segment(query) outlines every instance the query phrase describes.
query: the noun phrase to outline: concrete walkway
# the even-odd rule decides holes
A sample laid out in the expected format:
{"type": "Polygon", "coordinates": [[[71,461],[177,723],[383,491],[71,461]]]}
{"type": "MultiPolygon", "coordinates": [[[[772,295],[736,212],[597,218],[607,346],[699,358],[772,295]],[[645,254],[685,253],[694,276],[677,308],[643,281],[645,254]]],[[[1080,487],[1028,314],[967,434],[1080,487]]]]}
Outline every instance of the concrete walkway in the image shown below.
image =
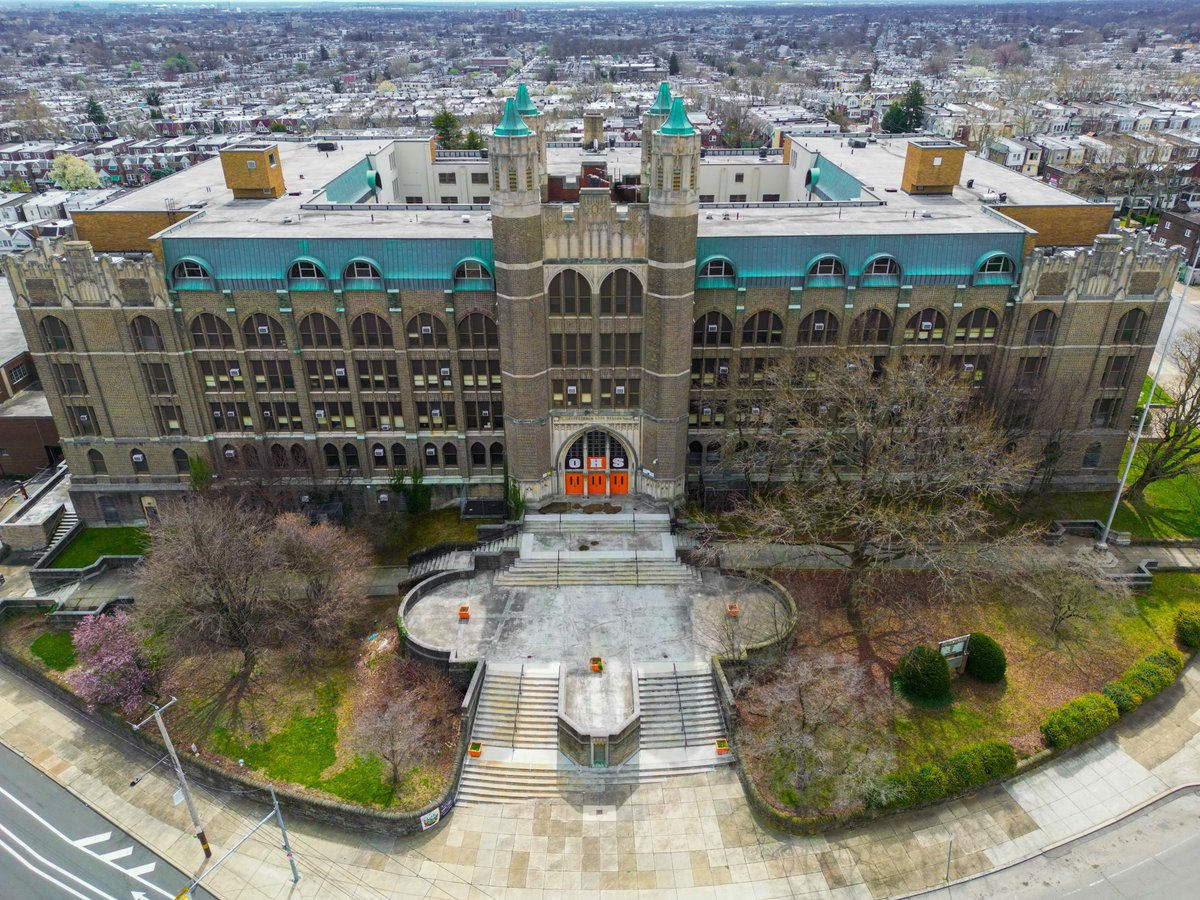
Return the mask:
{"type": "MultiPolygon", "coordinates": [[[[303,880],[293,889],[276,835],[263,830],[212,877],[211,888],[221,898],[457,897],[462,898],[649,898],[887,897],[942,884],[952,835],[951,879],[970,877],[1028,856],[1110,822],[1174,786],[1200,781],[1200,667],[1193,663],[1178,684],[1118,725],[1113,735],[1006,784],[932,809],[893,816],[863,827],[816,837],[792,838],[765,831],[752,819],[735,774],[729,769],[616,792],[579,806],[552,799],[463,809],[418,838],[390,838],[321,825],[290,815],[288,825],[303,880]]],[[[95,729],[4,668],[0,670],[0,739],[116,824],[189,873],[201,859],[182,806],[172,806],[173,783],[158,769],[131,789],[128,782],[153,762],[117,735],[95,729]]],[[[200,813],[219,857],[264,811],[234,794],[198,790],[200,813]]]]}

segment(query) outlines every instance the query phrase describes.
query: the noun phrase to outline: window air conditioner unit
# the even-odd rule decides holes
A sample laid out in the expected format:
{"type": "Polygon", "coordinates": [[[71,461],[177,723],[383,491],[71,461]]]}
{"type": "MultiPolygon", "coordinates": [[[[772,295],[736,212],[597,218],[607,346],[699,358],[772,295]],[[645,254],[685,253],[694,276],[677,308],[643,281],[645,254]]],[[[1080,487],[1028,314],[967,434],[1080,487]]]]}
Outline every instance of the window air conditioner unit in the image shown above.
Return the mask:
{"type": "Polygon", "coordinates": [[[719,374],[724,375],[728,374],[729,370],[728,366],[720,366],[718,370],[719,374]]]}
{"type": "Polygon", "coordinates": [[[567,387],[567,395],[575,395],[577,392],[577,387],[573,385],[567,387]]]}
{"type": "Polygon", "coordinates": [[[214,417],[217,418],[222,418],[222,414],[223,415],[221,410],[215,410],[214,413],[214,417]]]}
{"type": "Polygon", "coordinates": [[[229,371],[229,375],[236,378],[241,376],[241,372],[240,368],[231,368],[229,371]]]}
{"type": "Polygon", "coordinates": [[[625,392],[625,387],[620,385],[615,387],[615,393],[618,395],[623,395],[625,392]]]}
{"type": "Polygon", "coordinates": [[[269,334],[269,326],[264,325],[260,325],[257,329],[258,333],[264,335],[269,334]]]}
{"type": "Polygon", "coordinates": [[[921,324],[921,330],[926,331],[931,331],[933,326],[932,322],[924,322],[924,320],[921,324]]]}
{"type": "Polygon", "coordinates": [[[436,456],[436,450],[433,446],[426,447],[425,453],[427,457],[431,457],[436,456]]]}
{"type": "Polygon", "coordinates": [[[236,452],[233,448],[229,448],[224,451],[224,456],[231,459],[236,456],[236,452]]]}
{"type": "Polygon", "coordinates": [[[707,407],[706,407],[702,409],[702,414],[705,415],[710,415],[711,413],[711,408],[707,407]]]}
{"type": "Polygon", "coordinates": [[[963,367],[964,371],[969,372],[973,371],[975,368],[975,364],[966,363],[963,367]]]}
{"type": "Polygon", "coordinates": [[[820,332],[825,330],[825,324],[822,322],[816,322],[813,326],[813,331],[820,332]]]}
{"type": "Polygon", "coordinates": [[[263,409],[262,414],[264,418],[272,418],[272,413],[270,409],[263,409]]]}
{"type": "Polygon", "coordinates": [[[431,334],[432,330],[431,326],[421,326],[421,334],[431,334]]]}
{"type": "Polygon", "coordinates": [[[488,409],[484,409],[482,410],[481,411],[481,416],[484,417],[489,417],[490,413],[488,409]]]}
{"type": "Polygon", "coordinates": [[[144,454],[140,453],[132,454],[133,461],[138,463],[143,462],[145,458],[144,454]]]}
{"type": "Polygon", "coordinates": [[[325,411],[322,409],[316,409],[315,414],[316,418],[321,419],[325,418],[325,411]]]}
{"type": "Polygon", "coordinates": [[[760,413],[760,408],[756,406],[757,407],[752,407],[751,410],[752,414],[757,415],[760,413]]]}
{"type": "Polygon", "coordinates": [[[81,414],[79,417],[79,421],[84,422],[88,422],[90,417],[86,414],[81,414]]]}
{"type": "Polygon", "coordinates": [[[334,369],[335,376],[340,377],[344,377],[346,374],[346,370],[344,367],[340,367],[334,369]]]}
{"type": "Polygon", "coordinates": [[[390,430],[391,426],[388,422],[382,422],[379,429],[385,431],[390,430]]]}
{"type": "Polygon", "coordinates": [[[385,458],[385,452],[382,447],[375,447],[373,453],[376,458],[385,458]]]}
{"type": "Polygon", "coordinates": [[[718,326],[715,324],[709,324],[707,327],[708,332],[712,333],[716,333],[718,330],[718,326]]]}
{"type": "Polygon", "coordinates": [[[432,409],[430,414],[434,417],[441,417],[441,412],[440,408],[436,409],[432,409]]]}
{"type": "Polygon", "coordinates": [[[440,368],[440,375],[443,377],[449,377],[451,373],[449,368],[440,368]]]}

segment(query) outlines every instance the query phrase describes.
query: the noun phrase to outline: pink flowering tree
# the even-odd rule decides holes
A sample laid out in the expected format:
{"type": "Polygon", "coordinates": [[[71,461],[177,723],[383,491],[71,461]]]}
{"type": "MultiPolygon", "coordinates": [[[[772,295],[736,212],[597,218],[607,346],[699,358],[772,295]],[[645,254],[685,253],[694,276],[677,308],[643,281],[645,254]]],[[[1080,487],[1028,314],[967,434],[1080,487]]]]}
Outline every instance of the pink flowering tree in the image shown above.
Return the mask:
{"type": "Polygon", "coordinates": [[[98,706],[113,707],[128,716],[136,714],[146,703],[152,689],[153,673],[147,661],[142,633],[126,610],[121,610],[114,613],[89,617],[75,629],[73,636],[77,664],[67,675],[68,684],[75,692],[86,700],[93,711],[98,706]]]}

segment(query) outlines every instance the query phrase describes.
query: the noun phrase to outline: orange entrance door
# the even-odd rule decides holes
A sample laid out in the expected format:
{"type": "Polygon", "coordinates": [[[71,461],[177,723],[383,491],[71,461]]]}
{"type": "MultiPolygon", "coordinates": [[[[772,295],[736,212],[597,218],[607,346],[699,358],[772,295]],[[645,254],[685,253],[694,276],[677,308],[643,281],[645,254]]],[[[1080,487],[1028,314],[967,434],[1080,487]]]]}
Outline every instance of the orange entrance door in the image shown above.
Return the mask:
{"type": "Polygon", "coordinates": [[[567,472],[565,478],[566,494],[584,494],[584,474],[581,472],[567,472]]]}
{"type": "Polygon", "coordinates": [[[590,495],[606,493],[606,486],[607,476],[601,472],[589,472],[587,478],[587,493],[590,495]]]}
{"type": "Polygon", "coordinates": [[[615,472],[610,477],[610,490],[611,494],[628,494],[628,474],[625,472],[615,472]]]}

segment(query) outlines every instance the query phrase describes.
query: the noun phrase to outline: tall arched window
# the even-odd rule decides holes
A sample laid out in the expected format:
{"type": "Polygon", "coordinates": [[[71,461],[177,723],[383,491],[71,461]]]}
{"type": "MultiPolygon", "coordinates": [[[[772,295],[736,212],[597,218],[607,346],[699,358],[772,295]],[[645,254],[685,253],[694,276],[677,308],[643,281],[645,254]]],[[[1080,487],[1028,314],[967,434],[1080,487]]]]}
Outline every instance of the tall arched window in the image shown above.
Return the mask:
{"type": "Polygon", "coordinates": [[[225,444],[222,449],[222,458],[227,467],[237,467],[240,463],[240,457],[238,452],[234,446],[230,444],[225,444]]]}
{"type": "Polygon", "coordinates": [[[730,346],[732,341],[732,325],[730,320],[720,312],[712,311],[695,320],[693,332],[693,346],[730,346]]]}
{"type": "Polygon", "coordinates": [[[709,278],[732,279],[736,277],[736,271],[731,261],[723,258],[715,258],[705,262],[701,267],[698,273],[698,278],[709,278]]]}
{"type": "Polygon", "coordinates": [[[633,273],[626,269],[618,269],[607,276],[602,283],[600,291],[600,315],[641,315],[643,307],[643,288],[640,279],[633,273]]]}
{"type": "Polygon", "coordinates": [[[779,316],[772,312],[764,310],[749,317],[744,323],[742,341],[743,345],[775,345],[782,343],[782,321],[779,316]]]}
{"type": "Polygon", "coordinates": [[[224,320],[210,313],[202,313],[191,319],[190,330],[192,346],[197,349],[229,349],[235,345],[231,328],[224,320]]]}
{"type": "Polygon", "coordinates": [[[261,466],[259,454],[257,447],[251,444],[243,445],[243,458],[244,464],[247,469],[258,470],[261,466]]]}
{"type": "Polygon", "coordinates": [[[354,471],[360,469],[360,463],[358,450],[356,445],[352,443],[345,443],[342,449],[342,454],[346,469],[350,471],[354,471]]]}
{"type": "Polygon", "coordinates": [[[994,341],[999,324],[998,316],[988,308],[979,308],[963,316],[960,320],[955,331],[955,343],[977,343],[994,341]]]}
{"type": "Polygon", "coordinates": [[[104,475],[108,472],[105,460],[103,454],[98,450],[92,449],[87,452],[87,458],[93,475],[104,475]]]}
{"type": "Polygon", "coordinates": [[[872,309],[862,313],[854,319],[851,328],[849,340],[851,344],[886,344],[890,342],[892,325],[890,317],[881,310],[872,309]]]}
{"type": "Polygon", "coordinates": [[[1141,343],[1145,335],[1148,318],[1144,311],[1137,309],[1133,309],[1123,315],[1118,322],[1114,338],[1114,343],[1127,344],[1141,343]]]}
{"type": "Polygon", "coordinates": [[[487,463],[487,455],[485,445],[481,442],[473,442],[470,448],[471,464],[473,468],[479,468],[486,467],[487,463]]]}
{"type": "Polygon", "coordinates": [[[158,326],[154,321],[145,316],[137,316],[130,322],[130,329],[134,344],[138,350],[152,352],[162,351],[164,347],[162,336],[158,326]]]}
{"type": "Polygon", "coordinates": [[[296,260],[288,269],[287,278],[290,285],[294,287],[314,286],[325,281],[326,274],[323,268],[315,262],[310,260],[296,260]]]}
{"type": "Polygon", "coordinates": [[[314,313],[306,316],[300,322],[299,330],[301,346],[307,348],[341,347],[340,329],[332,319],[320,313],[314,313]]]}
{"type": "Polygon", "coordinates": [[[388,466],[387,452],[385,446],[381,443],[376,443],[372,445],[370,452],[370,461],[373,468],[377,470],[385,470],[388,466]]]}
{"type": "Polygon", "coordinates": [[[146,454],[139,448],[135,448],[130,451],[130,458],[134,472],[138,474],[148,474],[150,470],[148,460],[146,454]]]}
{"type": "Polygon", "coordinates": [[[46,352],[67,351],[74,351],[73,342],[69,329],[63,321],[53,316],[47,316],[40,320],[39,327],[46,352]]]}
{"type": "Polygon", "coordinates": [[[927,308],[910,317],[905,328],[904,337],[905,343],[944,343],[946,335],[946,320],[944,315],[932,308],[927,308]]]}
{"type": "Polygon", "coordinates": [[[262,313],[256,313],[246,318],[243,322],[242,328],[244,342],[248,348],[286,348],[286,340],[283,327],[280,322],[272,317],[262,313]]]}
{"type": "Polygon", "coordinates": [[[448,335],[445,324],[437,317],[428,313],[420,313],[410,319],[407,328],[408,346],[412,348],[441,348],[448,347],[448,335]]]}
{"type": "Polygon", "coordinates": [[[187,453],[182,449],[176,448],[172,453],[176,473],[181,474],[190,474],[190,461],[187,453]]]}
{"type": "Polygon", "coordinates": [[[423,445],[423,463],[426,468],[439,466],[438,455],[436,445],[430,442],[423,445]]]}
{"type": "Polygon", "coordinates": [[[457,325],[458,340],[460,349],[473,350],[493,349],[499,346],[497,329],[495,321],[489,316],[482,313],[473,313],[463,318],[457,325]]]}
{"type": "Polygon", "coordinates": [[[1039,312],[1030,319],[1026,330],[1025,343],[1029,345],[1048,345],[1054,342],[1058,319],[1056,315],[1050,310],[1046,309],[1039,312]]]}
{"type": "Polygon", "coordinates": [[[323,455],[325,468],[334,471],[341,471],[341,461],[338,449],[333,443],[328,443],[323,446],[323,455]]]}
{"type": "Polygon", "coordinates": [[[490,458],[490,463],[492,467],[498,467],[503,466],[505,458],[505,452],[504,445],[499,442],[493,442],[490,446],[489,450],[490,458]]]}
{"type": "Polygon", "coordinates": [[[391,448],[392,462],[393,466],[397,468],[404,468],[407,464],[407,458],[406,449],[402,443],[394,443],[391,448]]]}
{"type": "Polygon", "coordinates": [[[698,441],[693,441],[688,444],[687,462],[687,466],[692,467],[698,467],[702,465],[703,457],[703,445],[698,441]]]}
{"type": "Polygon", "coordinates": [[[390,324],[379,316],[372,313],[365,313],[352,320],[351,329],[353,346],[357,348],[372,348],[385,347],[389,348],[394,346],[393,333],[390,324]]]}
{"type": "Polygon", "coordinates": [[[453,444],[448,442],[443,445],[442,451],[444,467],[456,467],[458,464],[458,458],[457,447],[453,444]]]}
{"type": "Polygon", "coordinates": [[[272,467],[278,470],[286,470],[289,466],[288,455],[286,449],[280,443],[274,443],[270,449],[270,455],[272,467]]]}
{"type": "Polygon", "coordinates": [[[302,444],[297,443],[292,445],[289,452],[292,469],[303,470],[308,468],[308,459],[306,450],[302,444]]]}
{"type": "Polygon", "coordinates": [[[591,315],[591,289],[590,284],[581,272],[571,269],[567,269],[555,275],[551,280],[547,291],[548,307],[551,315],[591,315]]]}
{"type": "Polygon", "coordinates": [[[797,344],[818,346],[825,345],[833,345],[837,343],[839,328],[839,322],[834,314],[825,310],[816,310],[802,319],[799,327],[797,339],[797,344]]]}

